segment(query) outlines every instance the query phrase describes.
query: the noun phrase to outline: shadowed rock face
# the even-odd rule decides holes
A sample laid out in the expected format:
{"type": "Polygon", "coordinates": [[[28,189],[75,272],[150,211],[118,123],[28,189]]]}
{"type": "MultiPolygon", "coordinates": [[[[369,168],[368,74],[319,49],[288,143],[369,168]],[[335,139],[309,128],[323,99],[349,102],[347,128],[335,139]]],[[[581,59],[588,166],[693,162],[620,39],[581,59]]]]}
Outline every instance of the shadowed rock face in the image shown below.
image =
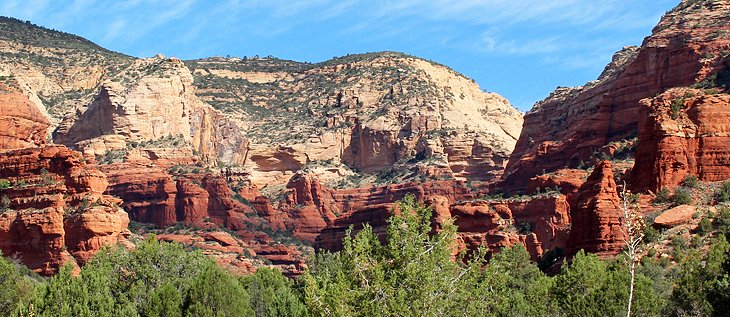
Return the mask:
{"type": "Polygon", "coordinates": [[[730,179],[730,94],[707,94],[702,90],[681,88],[670,90],[655,98],[645,100],[645,110],[648,114],[639,129],[639,142],[636,154],[636,161],[632,177],[635,190],[650,190],[655,192],[665,188],[672,190],[688,176],[693,175],[704,181],[717,181],[730,179]]]}
{"type": "Polygon", "coordinates": [[[608,143],[635,135],[642,120],[640,100],[657,95],[672,87],[688,86],[705,79],[723,69],[729,64],[727,53],[730,38],[724,36],[730,28],[730,3],[726,0],[712,1],[686,1],[663,17],[651,36],[646,39],[640,48],[626,48],[615,55],[614,59],[598,80],[576,88],[560,88],[526,114],[524,127],[503,177],[502,187],[506,189],[523,189],[527,180],[533,176],[567,167],[574,167],[583,161],[589,161],[593,154],[608,143]]]}
{"type": "Polygon", "coordinates": [[[129,233],[127,227],[129,220],[127,213],[117,206],[119,200],[103,194],[107,186],[106,176],[96,169],[83,163],[81,154],[61,146],[15,150],[0,153],[0,178],[10,182],[11,186],[0,191],[4,201],[4,211],[0,217],[0,248],[4,255],[19,258],[22,263],[37,272],[46,275],[53,274],[64,263],[85,264],[101,247],[118,243],[127,244],[126,237],[129,233]]]}

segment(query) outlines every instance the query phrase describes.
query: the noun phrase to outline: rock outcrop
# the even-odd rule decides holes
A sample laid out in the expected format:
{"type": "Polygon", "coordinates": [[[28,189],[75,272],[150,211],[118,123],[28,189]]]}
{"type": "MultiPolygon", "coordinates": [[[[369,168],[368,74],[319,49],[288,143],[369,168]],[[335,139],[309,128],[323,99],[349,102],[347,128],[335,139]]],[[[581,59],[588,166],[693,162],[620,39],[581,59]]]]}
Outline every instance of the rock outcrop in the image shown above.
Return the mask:
{"type": "Polygon", "coordinates": [[[571,228],[566,251],[568,255],[573,255],[582,249],[588,252],[595,253],[601,256],[612,256],[621,252],[626,240],[626,233],[623,222],[623,213],[611,163],[607,160],[596,165],[592,173],[578,191],[575,207],[571,209],[571,228]]]}
{"type": "Polygon", "coordinates": [[[296,174],[287,186],[286,200],[279,206],[279,210],[260,214],[268,221],[272,223],[283,222],[284,226],[296,236],[302,239],[313,242],[321,236],[320,232],[326,227],[332,225],[336,226],[335,219],[341,224],[357,224],[359,215],[373,213],[372,217],[386,216],[390,211],[395,203],[407,195],[412,195],[421,201],[435,195],[446,197],[451,202],[461,199],[472,198],[479,194],[468,189],[464,182],[452,181],[429,181],[421,184],[415,183],[409,183],[349,189],[333,189],[323,186],[315,176],[306,174],[296,174]],[[351,215],[355,218],[347,219],[351,215]]]}
{"type": "Polygon", "coordinates": [[[703,181],[717,181],[730,179],[730,115],[730,95],[711,90],[683,89],[671,89],[663,94],[652,99],[645,100],[646,120],[639,126],[639,142],[636,154],[636,160],[632,179],[635,190],[650,190],[656,192],[664,187],[671,190],[678,185],[689,175],[694,175],[703,181]]]}
{"type": "Polygon", "coordinates": [[[46,136],[50,123],[29,99],[15,88],[4,84],[0,82],[0,149],[13,149],[42,146],[46,143],[46,136]]]}
{"type": "Polygon", "coordinates": [[[229,229],[235,230],[246,228],[247,218],[245,214],[254,212],[251,208],[234,199],[232,192],[222,177],[209,174],[188,174],[175,177],[164,170],[150,163],[130,162],[104,165],[100,165],[100,169],[106,173],[110,183],[107,193],[122,198],[122,205],[129,213],[132,219],[139,222],[151,224],[160,227],[165,227],[180,223],[191,225],[199,225],[205,222],[212,222],[229,229]]]}
{"type": "Polygon", "coordinates": [[[6,185],[0,191],[2,198],[2,214],[0,218],[0,248],[6,256],[16,257],[25,265],[37,272],[46,275],[52,274],[64,263],[84,263],[103,246],[119,243],[126,244],[128,217],[126,213],[116,205],[119,201],[103,194],[107,186],[106,178],[103,173],[84,163],[81,154],[61,146],[44,147],[0,152],[0,177],[6,185]]]}
{"type": "Polygon", "coordinates": [[[726,34],[730,31],[730,2],[726,0],[710,1],[684,1],[677,7],[666,14],[640,48],[626,48],[615,55],[613,60],[598,80],[576,88],[559,88],[546,99],[538,103],[525,117],[524,128],[509,161],[502,184],[505,189],[523,189],[528,178],[565,167],[575,167],[581,163],[590,161],[594,153],[610,142],[630,137],[636,134],[641,117],[636,115],[642,110],[639,100],[657,95],[672,87],[688,86],[706,80],[729,65],[727,49],[730,41],[726,34]]]}
{"type": "Polygon", "coordinates": [[[659,229],[667,229],[672,228],[676,226],[689,223],[693,218],[697,212],[697,207],[688,205],[681,205],[665,211],[655,218],[653,226],[659,229]]]}
{"type": "Polygon", "coordinates": [[[342,165],[367,173],[377,173],[399,165],[421,165],[425,176],[447,176],[462,180],[492,180],[500,175],[521,127],[521,114],[498,94],[482,92],[473,81],[447,68],[415,57],[393,52],[382,52],[348,56],[313,65],[270,58],[253,59],[211,58],[186,62],[195,75],[198,96],[221,110],[246,131],[252,150],[244,167],[251,171],[252,179],[264,179],[257,184],[285,184],[292,174],[308,165],[319,164],[329,168],[312,171],[321,177],[342,165]],[[242,78],[259,78],[269,72],[265,85],[242,78]]]}
{"type": "Polygon", "coordinates": [[[221,113],[199,100],[194,93],[193,78],[189,71],[179,59],[151,58],[138,60],[123,73],[118,81],[110,81],[103,84],[95,100],[85,109],[81,109],[76,116],[68,116],[55,133],[54,142],[77,147],[82,150],[99,142],[94,140],[116,138],[124,141],[123,146],[131,142],[156,141],[179,137],[179,144],[173,144],[174,147],[188,147],[197,151],[203,159],[211,163],[224,162],[231,164],[243,164],[246,157],[248,143],[235,125],[223,117],[221,113]]]}
{"type": "MultiPolygon", "coordinates": [[[[524,244],[536,261],[547,251],[561,248],[565,248],[570,230],[570,207],[564,195],[542,195],[529,199],[476,200],[461,202],[437,194],[420,197],[434,210],[434,226],[439,227],[445,220],[453,218],[458,229],[458,245],[457,252],[466,249],[473,251],[482,246],[486,247],[491,252],[498,252],[501,248],[519,244],[524,244]]],[[[317,239],[316,247],[336,252],[342,248],[342,241],[351,225],[356,233],[366,223],[373,227],[374,233],[384,238],[387,226],[387,219],[394,213],[394,204],[381,203],[360,208],[339,217],[330,225],[323,229],[317,239]]]]}

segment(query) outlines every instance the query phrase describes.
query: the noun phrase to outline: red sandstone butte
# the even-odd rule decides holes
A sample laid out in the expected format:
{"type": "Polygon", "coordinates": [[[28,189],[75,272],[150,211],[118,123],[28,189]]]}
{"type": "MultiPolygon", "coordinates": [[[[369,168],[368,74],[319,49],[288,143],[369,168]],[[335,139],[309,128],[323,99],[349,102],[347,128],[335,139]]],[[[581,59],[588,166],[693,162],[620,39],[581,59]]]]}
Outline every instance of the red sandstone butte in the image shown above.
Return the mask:
{"type": "Polygon", "coordinates": [[[717,94],[709,95],[701,90],[679,88],[670,90],[663,94],[654,98],[645,100],[646,110],[649,114],[639,127],[639,143],[637,148],[635,165],[632,178],[634,190],[650,190],[655,192],[663,188],[671,190],[678,185],[689,175],[694,175],[704,181],[718,181],[730,179],[730,115],[730,94],[717,94]]]}

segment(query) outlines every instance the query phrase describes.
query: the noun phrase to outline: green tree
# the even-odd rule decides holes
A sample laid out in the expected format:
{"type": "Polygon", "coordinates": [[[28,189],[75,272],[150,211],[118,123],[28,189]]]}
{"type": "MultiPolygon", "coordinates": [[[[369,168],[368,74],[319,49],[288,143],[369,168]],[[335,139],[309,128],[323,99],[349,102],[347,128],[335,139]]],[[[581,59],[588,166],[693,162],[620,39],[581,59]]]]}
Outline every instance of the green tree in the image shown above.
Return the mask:
{"type": "Polygon", "coordinates": [[[0,315],[5,316],[9,316],[17,311],[25,301],[29,300],[35,287],[40,284],[38,281],[27,276],[28,271],[8,260],[2,257],[0,252],[0,315]]]}
{"type": "Polygon", "coordinates": [[[295,317],[308,316],[308,310],[302,300],[302,294],[295,289],[292,281],[288,279],[278,270],[267,268],[258,268],[254,275],[245,276],[240,279],[241,283],[247,290],[251,297],[251,304],[257,317],[263,317],[290,316],[295,317]]]}
{"type": "Polygon", "coordinates": [[[32,307],[38,316],[226,316],[252,316],[248,294],[237,278],[229,274],[200,252],[191,252],[184,250],[182,245],[156,241],[153,236],[138,244],[135,250],[129,251],[120,247],[108,248],[101,251],[82,269],[78,277],[73,276],[71,266],[65,266],[42,287],[38,290],[30,303],[24,307],[26,312],[32,307]]]}
{"type": "Polygon", "coordinates": [[[480,276],[479,285],[474,287],[479,295],[474,299],[480,301],[479,304],[487,306],[484,313],[499,316],[540,316],[553,315],[557,313],[557,309],[550,297],[550,290],[554,285],[554,280],[539,270],[536,264],[531,261],[529,254],[522,245],[517,245],[511,248],[506,248],[494,255],[480,276]]]}
{"type": "Polygon", "coordinates": [[[202,273],[195,277],[190,285],[185,303],[185,316],[196,317],[215,317],[238,316],[254,316],[254,312],[250,304],[250,298],[244,287],[234,278],[219,267],[214,265],[209,265],[202,273]]]}
{"type": "MultiPolygon", "coordinates": [[[[564,314],[568,316],[615,316],[626,313],[626,305],[628,298],[628,290],[630,283],[630,275],[626,267],[626,261],[621,259],[609,263],[600,259],[594,254],[586,254],[581,250],[555,279],[555,286],[551,292],[554,299],[564,314]]],[[[641,316],[660,316],[665,301],[655,290],[652,280],[640,274],[636,274],[633,306],[632,310],[634,315],[641,316]]]]}
{"type": "Polygon", "coordinates": [[[728,310],[714,311],[715,307],[721,308],[726,306],[727,293],[723,293],[727,288],[728,262],[728,255],[730,251],[730,245],[724,235],[720,235],[713,243],[705,256],[696,251],[689,252],[685,257],[680,269],[680,274],[676,281],[676,285],[672,293],[670,310],[673,315],[680,316],[714,315],[720,316],[728,310]]]}
{"type": "Polygon", "coordinates": [[[388,221],[387,242],[382,244],[370,226],[366,225],[355,236],[349,235],[343,241],[344,247],[341,252],[330,254],[326,253],[318,255],[312,269],[302,277],[305,287],[305,301],[315,315],[332,316],[444,316],[467,313],[464,308],[471,298],[469,286],[479,271],[479,265],[464,266],[452,260],[456,229],[453,224],[447,223],[439,231],[434,233],[431,226],[431,210],[414,202],[413,197],[408,197],[399,203],[400,214],[392,216],[388,221]]]}

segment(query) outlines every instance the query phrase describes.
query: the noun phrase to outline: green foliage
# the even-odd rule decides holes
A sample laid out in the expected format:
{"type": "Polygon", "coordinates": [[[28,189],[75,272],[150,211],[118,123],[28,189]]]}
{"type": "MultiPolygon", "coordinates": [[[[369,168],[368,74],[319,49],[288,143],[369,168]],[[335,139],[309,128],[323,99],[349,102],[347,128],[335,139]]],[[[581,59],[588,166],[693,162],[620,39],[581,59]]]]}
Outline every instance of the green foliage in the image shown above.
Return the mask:
{"type": "Polygon", "coordinates": [[[28,272],[21,267],[11,262],[4,258],[0,257],[0,316],[10,316],[19,312],[22,308],[22,303],[28,301],[34,288],[40,282],[27,276],[28,272]]]}
{"type": "Polygon", "coordinates": [[[66,266],[43,287],[40,287],[30,304],[40,316],[248,316],[253,314],[247,292],[237,280],[200,252],[187,252],[180,245],[162,242],[158,242],[152,237],[140,243],[134,251],[128,251],[122,248],[108,249],[101,251],[82,269],[79,277],[72,277],[72,266],[66,266]]]}
{"type": "MultiPolygon", "coordinates": [[[[616,316],[625,313],[625,307],[628,297],[629,276],[623,260],[610,263],[600,260],[595,254],[586,254],[582,251],[575,256],[570,264],[556,278],[552,293],[563,313],[568,316],[616,316]]],[[[633,313],[637,316],[660,316],[664,301],[661,295],[654,289],[652,280],[640,273],[636,277],[635,295],[633,313]]]]}
{"type": "Polygon", "coordinates": [[[8,188],[12,187],[11,182],[9,180],[5,179],[0,179],[0,190],[4,189],[8,189],[8,188]]]}
{"type": "Polygon", "coordinates": [[[251,306],[249,296],[245,288],[235,279],[219,267],[212,265],[207,265],[199,275],[194,278],[187,292],[187,297],[185,300],[185,316],[197,317],[252,316],[254,312],[251,306]]]}
{"type": "Polygon", "coordinates": [[[660,235],[660,232],[651,225],[647,225],[644,229],[644,242],[648,243],[651,242],[657,241],[660,235]]]}
{"type": "Polygon", "coordinates": [[[656,193],[656,195],[652,201],[655,204],[662,204],[667,203],[671,201],[671,196],[669,190],[665,188],[662,188],[661,190],[656,193]]]}
{"type": "Polygon", "coordinates": [[[724,236],[720,236],[712,245],[706,256],[703,256],[697,252],[691,252],[685,257],[681,266],[679,277],[675,281],[676,285],[671,296],[671,303],[668,309],[672,315],[681,316],[722,316],[726,311],[728,298],[727,285],[729,269],[728,264],[728,255],[730,251],[730,246],[724,236]]]}
{"type": "Polygon", "coordinates": [[[683,108],[684,104],[684,98],[678,97],[673,100],[671,105],[670,106],[670,110],[671,112],[670,117],[674,120],[678,119],[680,110],[683,108]]]}
{"type": "Polygon", "coordinates": [[[726,235],[730,235],[730,207],[724,207],[726,206],[718,208],[718,213],[714,216],[713,222],[714,226],[718,232],[718,233],[726,235]]]}
{"type": "Polygon", "coordinates": [[[720,203],[729,202],[730,202],[730,181],[727,181],[723,182],[715,193],[715,200],[720,203]]]}
{"type": "Polygon", "coordinates": [[[685,177],[682,183],[682,185],[688,188],[696,189],[699,188],[699,179],[694,175],[689,175],[685,177]]]}
{"type": "Polygon", "coordinates": [[[687,188],[683,187],[677,187],[674,192],[674,194],[672,198],[672,201],[674,205],[687,205],[692,204],[693,201],[692,194],[691,190],[687,188]]]}
{"type": "Polygon", "coordinates": [[[7,195],[2,195],[0,198],[0,213],[3,213],[9,210],[11,205],[11,201],[7,195]]]}
{"type": "MultiPolygon", "coordinates": [[[[410,198],[401,203],[401,214],[390,219],[385,243],[384,244],[367,224],[357,235],[345,237],[343,252],[319,254],[310,271],[303,276],[306,303],[316,316],[612,316],[624,313],[628,294],[629,276],[623,261],[607,262],[581,251],[557,277],[546,276],[532,261],[524,247],[505,248],[486,264],[483,250],[470,254],[470,261],[451,261],[451,243],[444,243],[454,236],[453,225],[447,224],[441,231],[432,232],[429,209],[416,204],[410,198]]],[[[636,316],[660,316],[668,298],[671,285],[657,286],[651,278],[640,273],[637,277],[634,307],[636,316]]],[[[656,266],[652,274],[660,275],[656,266]]]]}
{"type": "Polygon", "coordinates": [[[452,247],[456,231],[454,224],[446,224],[438,233],[431,235],[431,210],[415,203],[412,197],[407,197],[400,205],[400,215],[393,216],[388,220],[387,242],[382,244],[368,224],[354,236],[348,235],[343,242],[344,246],[341,252],[333,254],[319,254],[314,263],[313,269],[305,274],[302,279],[305,286],[305,301],[315,315],[340,316],[411,316],[417,314],[427,316],[445,316],[461,310],[464,314],[477,308],[468,305],[480,303],[472,298],[481,294],[473,292],[473,285],[478,279],[480,257],[472,261],[473,265],[463,266],[451,260],[452,247]]]}
{"type": "Polygon", "coordinates": [[[255,274],[241,278],[241,283],[248,291],[251,296],[251,304],[257,317],[285,317],[289,316],[294,317],[298,317],[309,316],[309,312],[302,300],[302,296],[294,286],[292,281],[283,276],[278,270],[266,268],[258,268],[255,274]]]}

